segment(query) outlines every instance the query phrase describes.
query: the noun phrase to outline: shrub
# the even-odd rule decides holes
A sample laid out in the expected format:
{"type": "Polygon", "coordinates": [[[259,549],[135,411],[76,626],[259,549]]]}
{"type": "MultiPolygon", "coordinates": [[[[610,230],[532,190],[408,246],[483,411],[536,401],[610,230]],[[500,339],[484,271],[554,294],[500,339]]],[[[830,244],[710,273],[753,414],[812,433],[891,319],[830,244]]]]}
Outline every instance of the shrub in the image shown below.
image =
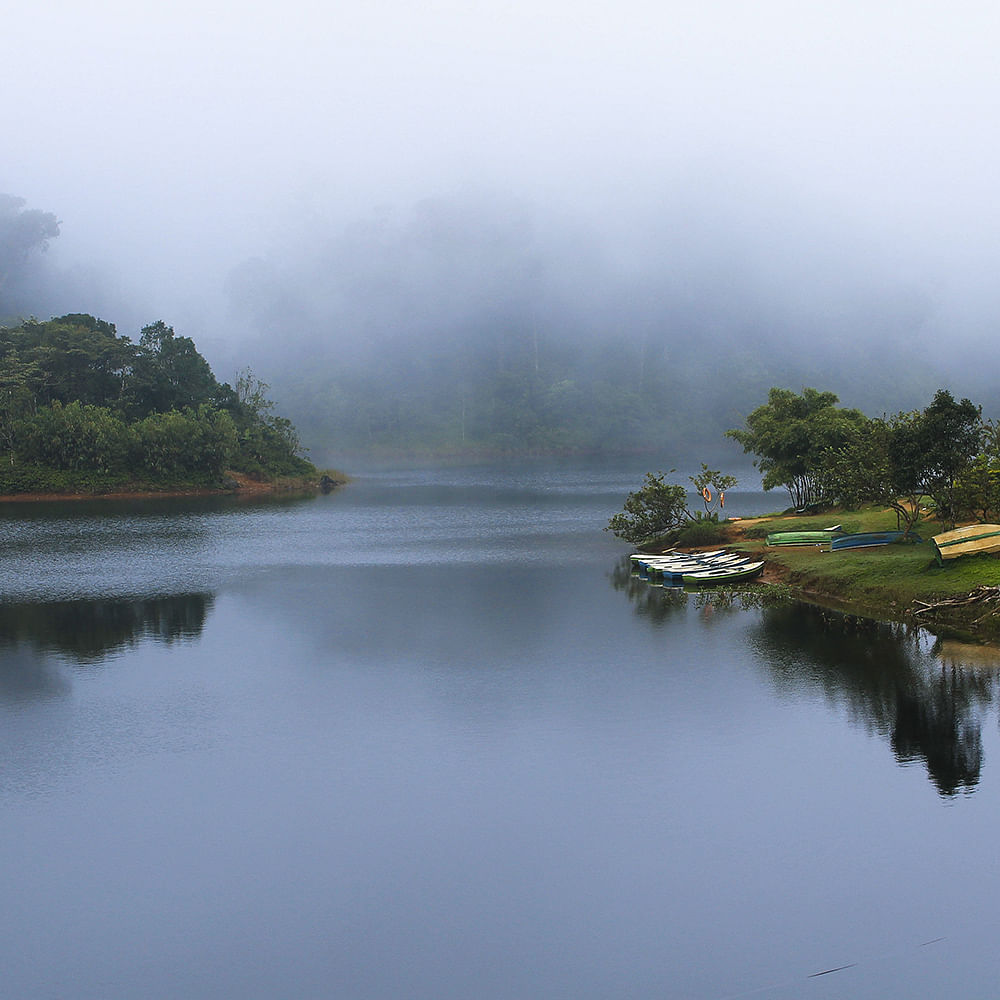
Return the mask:
{"type": "Polygon", "coordinates": [[[722,542],[727,537],[727,528],[725,524],[711,518],[702,518],[691,522],[680,529],[677,535],[677,544],[683,547],[698,547],[722,542]]]}

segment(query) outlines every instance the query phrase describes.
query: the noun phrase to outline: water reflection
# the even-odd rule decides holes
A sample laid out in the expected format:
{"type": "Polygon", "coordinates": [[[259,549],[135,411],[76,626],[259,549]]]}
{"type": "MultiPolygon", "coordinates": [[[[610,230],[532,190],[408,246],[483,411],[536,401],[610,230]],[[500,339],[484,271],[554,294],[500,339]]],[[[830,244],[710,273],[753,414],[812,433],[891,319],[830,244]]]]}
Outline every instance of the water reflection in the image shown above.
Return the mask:
{"type": "Polygon", "coordinates": [[[37,654],[57,654],[80,663],[93,662],[148,639],[169,644],[196,639],[201,635],[214,599],[212,594],[187,594],[136,600],[77,600],[46,603],[0,603],[0,697],[6,688],[28,689],[35,683],[41,691],[47,686],[40,681],[30,682],[25,664],[36,664],[30,670],[37,672],[39,661],[37,654]]]}
{"type": "Polygon", "coordinates": [[[630,557],[625,557],[616,563],[610,575],[610,581],[613,589],[624,593],[633,604],[638,615],[656,624],[660,624],[684,611],[687,606],[687,594],[680,588],[658,586],[633,572],[630,557]]]}
{"type": "Polygon", "coordinates": [[[764,609],[751,637],[778,686],[784,690],[819,687],[830,701],[847,706],[851,718],[888,737],[897,758],[902,764],[921,760],[938,791],[946,797],[975,787],[979,780],[983,761],[981,725],[984,712],[993,702],[997,675],[941,663],[928,648],[929,636],[921,630],[897,623],[882,623],[805,604],[764,609]]]}
{"type": "Polygon", "coordinates": [[[711,591],[688,593],[678,589],[657,587],[632,574],[626,559],[611,572],[611,586],[627,595],[639,617],[659,624],[696,606],[705,622],[719,612],[759,610],[746,637],[778,689],[789,695],[819,691],[828,702],[845,707],[851,720],[886,738],[900,764],[921,763],[942,797],[974,790],[980,779],[983,763],[982,719],[993,702],[1000,672],[1000,654],[990,647],[972,647],[932,637],[926,631],[901,624],[879,622],[781,598],[771,600],[765,590],[741,592],[711,591]]]}

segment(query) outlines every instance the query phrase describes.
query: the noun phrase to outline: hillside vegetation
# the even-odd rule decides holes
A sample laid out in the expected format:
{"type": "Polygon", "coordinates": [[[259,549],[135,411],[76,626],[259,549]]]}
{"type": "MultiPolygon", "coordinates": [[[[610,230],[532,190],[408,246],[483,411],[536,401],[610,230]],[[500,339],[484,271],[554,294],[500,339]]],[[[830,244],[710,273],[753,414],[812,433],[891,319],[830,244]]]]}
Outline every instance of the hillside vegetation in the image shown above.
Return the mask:
{"type": "Polygon", "coordinates": [[[163,489],[184,486],[218,487],[226,484],[229,470],[259,480],[316,474],[315,467],[302,456],[297,433],[289,420],[275,414],[266,394],[268,387],[245,369],[234,387],[218,381],[190,338],[179,336],[161,320],[142,329],[138,343],[117,334],[114,325],[86,314],[70,314],[44,322],[31,320],[0,331],[0,493],[51,492],[103,492],[122,487],[163,489]]]}

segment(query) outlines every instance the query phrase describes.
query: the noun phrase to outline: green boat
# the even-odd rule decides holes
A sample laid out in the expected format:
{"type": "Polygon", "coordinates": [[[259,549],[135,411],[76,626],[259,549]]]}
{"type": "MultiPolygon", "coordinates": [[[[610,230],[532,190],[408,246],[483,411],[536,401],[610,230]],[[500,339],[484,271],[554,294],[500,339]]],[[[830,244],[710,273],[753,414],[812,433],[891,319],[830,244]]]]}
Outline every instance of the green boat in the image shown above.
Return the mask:
{"type": "Polygon", "coordinates": [[[767,537],[767,545],[774,546],[822,545],[830,543],[832,539],[839,536],[842,532],[839,525],[832,528],[820,530],[788,531],[771,533],[767,537]]]}

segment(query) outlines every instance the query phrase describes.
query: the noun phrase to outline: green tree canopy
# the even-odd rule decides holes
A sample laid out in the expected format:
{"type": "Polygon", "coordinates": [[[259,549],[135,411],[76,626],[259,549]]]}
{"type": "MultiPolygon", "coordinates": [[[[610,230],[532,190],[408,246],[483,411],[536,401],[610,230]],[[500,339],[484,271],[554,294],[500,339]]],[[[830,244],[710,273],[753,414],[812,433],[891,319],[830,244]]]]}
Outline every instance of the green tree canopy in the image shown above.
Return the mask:
{"type": "Polygon", "coordinates": [[[666,483],[665,473],[647,473],[643,486],[627,496],[623,510],[611,518],[606,528],[619,537],[637,546],[679,528],[690,518],[687,508],[687,492],[683,486],[666,483]]]}
{"type": "Polygon", "coordinates": [[[769,490],[777,486],[786,487],[794,507],[800,509],[822,500],[821,456],[829,450],[840,446],[850,439],[854,430],[865,425],[868,419],[858,410],[837,408],[839,400],[834,393],[805,388],[800,396],[790,390],[775,387],[770,390],[767,403],[756,408],[747,418],[745,427],[728,430],[725,435],[742,444],[744,452],[756,455],[754,464],[761,471],[763,489],[769,490]]]}
{"type": "Polygon", "coordinates": [[[955,486],[962,473],[969,468],[980,447],[983,435],[981,409],[965,398],[958,403],[948,390],[940,389],[936,393],[932,402],[922,413],[918,424],[917,445],[923,452],[923,474],[925,491],[935,500],[939,513],[954,520],[956,513],[955,486]]]}
{"type": "Polygon", "coordinates": [[[267,386],[246,372],[237,390],[219,383],[190,338],[179,336],[162,320],[143,328],[138,345],[117,334],[114,325],[85,314],[71,314],[43,322],[31,320],[0,331],[0,445],[6,453],[4,472],[11,483],[25,482],[16,475],[16,463],[41,469],[157,480],[221,478],[226,467],[250,472],[261,477],[309,474],[314,468],[302,456],[297,433],[289,420],[275,414],[266,394],[267,386]]]}
{"type": "Polygon", "coordinates": [[[197,350],[191,338],[176,335],[172,327],[160,320],[143,328],[135,355],[126,395],[126,407],[132,415],[139,416],[199,406],[214,400],[220,388],[208,363],[197,350]]]}
{"type": "Polygon", "coordinates": [[[957,486],[961,476],[972,471],[983,433],[979,409],[966,398],[957,403],[948,390],[939,390],[925,411],[913,411],[867,421],[853,428],[844,441],[827,449],[822,456],[820,477],[826,494],[849,506],[869,502],[880,503],[895,510],[908,531],[918,523],[925,498],[932,497],[940,513],[953,518],[960,495],[957,486]]]}

